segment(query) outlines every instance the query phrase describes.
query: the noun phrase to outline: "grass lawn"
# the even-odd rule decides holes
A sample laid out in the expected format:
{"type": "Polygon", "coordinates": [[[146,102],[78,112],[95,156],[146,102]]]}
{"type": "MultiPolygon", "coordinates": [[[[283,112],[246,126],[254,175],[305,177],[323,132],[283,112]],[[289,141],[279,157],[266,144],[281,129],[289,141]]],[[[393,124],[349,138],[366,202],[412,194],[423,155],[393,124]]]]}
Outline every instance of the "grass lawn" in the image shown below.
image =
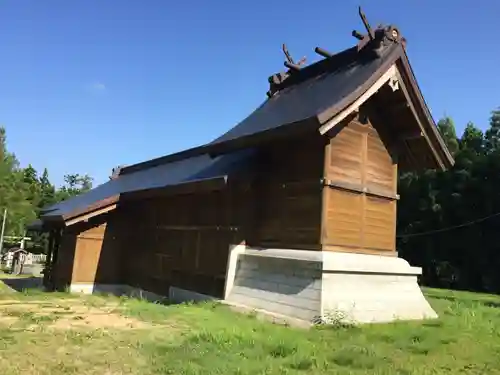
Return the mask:
{"type": "Polygon", "coordinates": [[[222,306],[214,304],[163,306],[132,299],[99,296],[77,297],[62,293],[45,294],[40,292],[14,293],[0,291],[0,371],[1,375],[18,374],[93,374],[106,375],[129,374],[404,374],[500,374],[500,298],[495,296],[436,290],[426,290],[427,297],[442,318],[433,321],[338,328],[315,328],[308,330],[294,329],[263,322],[252,316],[237,314],[222,306]]]}

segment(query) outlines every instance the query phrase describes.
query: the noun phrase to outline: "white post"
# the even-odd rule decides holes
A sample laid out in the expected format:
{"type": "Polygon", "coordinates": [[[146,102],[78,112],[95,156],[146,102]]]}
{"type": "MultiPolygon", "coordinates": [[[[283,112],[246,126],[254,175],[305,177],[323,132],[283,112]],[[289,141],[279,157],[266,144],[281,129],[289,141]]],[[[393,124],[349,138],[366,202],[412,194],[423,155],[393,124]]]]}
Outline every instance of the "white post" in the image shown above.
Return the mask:
{"type": "Polygon", "coordinates": [[[24,232],[23,236],[20,242],[20,247],[23,251],[25,247],[25,241],[30,239],[27,237],[26,236],[26,232],[24,232]]]}
{"type": "Polygon", "coordinates": [[[4,212],[2,225],[0,237],[0,254],[1,254],[3,249],[4,235],[6,221],[7,213],[7,209],[4,209],[4,212]]]}

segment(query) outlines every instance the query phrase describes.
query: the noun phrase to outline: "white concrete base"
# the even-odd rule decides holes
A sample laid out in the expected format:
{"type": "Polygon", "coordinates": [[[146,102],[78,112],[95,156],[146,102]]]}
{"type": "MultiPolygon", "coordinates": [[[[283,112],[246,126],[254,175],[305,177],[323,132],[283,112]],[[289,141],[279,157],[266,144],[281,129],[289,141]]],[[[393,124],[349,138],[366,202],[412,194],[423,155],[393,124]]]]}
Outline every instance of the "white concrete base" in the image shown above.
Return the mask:
{"type": "Polygon", "coordinates": [[[225,296],[225,302],[309,322],[338,322],[365,323],[434,318],[438,317],[424,297],[418,284],[417,276],[421,274],[421,268],[412,267],[402,258],[360,254],[281,249],[243,249],[241,244],[230,249],[225,296]]]}
{"type": "Polygon", "coordinates": [[[107,293],[119,296],[125,295],[131,297],[148,300],[154,302],[169,302],[178,303],[191,301],[198,302],[213,300],[217,298],[176,287],[170,287],[168,296],[161,295],[141,289],[122,284],[103,284],[81,283],[74,283],[70,285],[70,293],[88,294],[101,293],[107,293]]]}
{"type": "MultiPolygon", "coordinates": [[[[281,249],[255,249],[247,248],[243,245],[231,246],[229,257],[225,289],[223,302],[241,311],[254,311],[260,315],[266,315],[272,319],[295,325],[307,325],[317,322],[332,323],[336,322],[367,323],[434,318],[438,317],[421,293],[417,278],[421,273],[421,269],[410,265],[402,258],[360,254],[281,249]]],[[[156,302],[163,301],[175,302],[218,300],[214,297],[175,287],[169,287],[169,296],[163,296],[126,285],[75,283],[70,285],[70,292],[90,294],[97,292],[131,296],[156,302]]]]}
{"type": "Polygon", "coordinates": [[[70,293],[87,294],[91,294],[94,292],[95,284],[91,283],[75,283],[70,285],[69,289],[70,293]]]}

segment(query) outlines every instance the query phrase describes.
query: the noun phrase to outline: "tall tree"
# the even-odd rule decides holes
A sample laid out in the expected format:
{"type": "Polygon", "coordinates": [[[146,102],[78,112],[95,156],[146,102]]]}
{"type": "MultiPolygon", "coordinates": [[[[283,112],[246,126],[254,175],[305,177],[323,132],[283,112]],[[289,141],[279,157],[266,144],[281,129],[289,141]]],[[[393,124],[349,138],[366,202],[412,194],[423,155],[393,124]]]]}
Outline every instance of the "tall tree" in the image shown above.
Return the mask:
{"type": "Polygon", "coordinates": [[[41,194],[39,205],[39,209],[45,208],[56,202],[56,191],[54,185],[50,182],[49,175],[47,168],[45,168],[42,174],[39,179],[40,192],[41,194]]]}
{"type": "MultiPolygon", "coordinates": [[[[429,285],[500,293],[500,243],[498,239],[498,228],[500,224],[500,172],[500,110],[496,109],[491,115],[489,128],[484,136],[480,130],[471,123],[467,124],[459,142],[459,147],[455,154],[456,163],[454,167],[444,172],[428,172],[411,176],[401,176],[400,183],[401,201],[398,210],[398,249],[401,255],[414,263],[422,266],[424,270],[423,282],[429,285]]],[[[449,122],[441,121],[440,130],[450,148],[454,144],[449,122]]]]}
{"type": "Polygon", "coordinates": [[[477,155],[483,152],[484,136],[482,131],[478,128],[471,122],[468,122],[460,139],[460,150],[467,149],[474,151],[477,155]]]}
{"type": "Polygon", "coordinates": [[[0,127],[0,209],[2,214],[7,208],[6,233],[12,235],[19,235],[23,234],[25,225],[36,216],[34,208],[30,200],[30,193],[29,184],[24,181],[25,176],[14,154],[8,151],[7,146],[7,140],[5,128],[0,127]]]}
{"type": "Polygon", "coordinates": [[[41,190],[38,177],[37,172],[33,166],[30,164],[25,168],[23,170],[23,182],[27,191],[27,198],[31,203],[34,207],[38,207],[39,202],[41,197],[41,190]]]}
{"type": "Polygon", "coordinates": [[[489,129],[485,132],[486,143],[485,147],[487,152],[495,152],[500,150],[500,107],[491,112],[490,121],[489,125],[490,125],[489,129]]]}
{"type": "Polygon", "coordinates": [[[77,174],[68,174],[64,176],[65,184],[57,191],[56,196],[57,201],[65,200],[72,197],[83,193],[89,191],[92,187],[93,179],[87,174],[83,175],[77,174]]]}
{"type": "Polygon", "coordinates": [[[458,143],[455,126],[453,120],[448,116],[447,116],[438,121],[437,126],[442,136],[445,143],[450,151],[454,155],[458,150],[458,143]]]}

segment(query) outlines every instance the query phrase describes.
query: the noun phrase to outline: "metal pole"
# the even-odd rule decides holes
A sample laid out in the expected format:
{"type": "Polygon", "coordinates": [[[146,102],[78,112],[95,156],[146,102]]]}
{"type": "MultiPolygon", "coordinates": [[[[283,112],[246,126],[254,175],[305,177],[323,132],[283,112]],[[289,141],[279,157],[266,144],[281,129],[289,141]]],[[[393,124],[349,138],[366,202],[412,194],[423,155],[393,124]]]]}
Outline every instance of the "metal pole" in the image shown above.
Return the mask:
{"type": "Polygon", "coordinates": [[[7,209],[4,209],[4,212],[2,225],[0,237],[0,254],[1,254],[3,249],[4,235],[6,221],[7,213],[7,209]]]}

